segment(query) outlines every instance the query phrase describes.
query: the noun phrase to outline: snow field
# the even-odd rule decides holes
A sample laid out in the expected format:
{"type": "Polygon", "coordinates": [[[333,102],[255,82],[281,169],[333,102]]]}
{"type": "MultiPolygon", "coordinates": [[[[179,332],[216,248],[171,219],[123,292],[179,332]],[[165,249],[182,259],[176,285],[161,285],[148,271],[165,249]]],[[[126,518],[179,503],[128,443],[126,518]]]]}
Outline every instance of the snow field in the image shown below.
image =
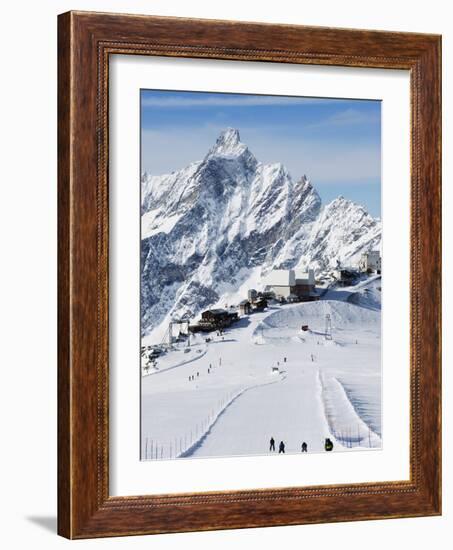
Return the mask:
{"type": "Polygon", "coordinates": [[[307,348],[313,349],[313,360],[319,367],[319,380],[322,390],[322,401],[330,431],[340,445],[349,448],[357,446],[374,448],[381,447],[381,390],[380,367],[380,311],[372,310],[349,303],[349,298],[357,295],[345,289],[342,295],[345,301],[326,300],[305,304],[300,308],[283,309],[268,316],[256,329],[254,335],[255,342],[262,344],[268,343],[287,346],[298,340],[307,344],[307,348]],[[328,312],[331,316],[333,340],[324,340],[325,316],[328,312]],[[294,337],[294,330],[303,324],[309,324],[310,330],[303,335],[294,337]]]}
{"type": "Polygon", "coordinates": [[[380,313],[346,302],[330,300],[271,308],[267,311],[250,315],[228,330],[223,339],[214,336],[213,341],[205,345],[205,354],[179,365],[183,351],[168,352],[160,371],[142,379],[142,459],[268,454],[270,437],[275,438],[277,449],[280,441],[284,441],[287,452],[299,452],[303,441],[307,443],[309,452],[323,452],[324,439],[329,436],[334,442],[334,451],[359,447],[380,448],[380,313]],[[326,340],[324,334],[325,313],[331,314],[333,340],[326,340]],[[301,324],[308,324],[310,329],[307,333],[300,330],[301,324]]]}
{"type": "Polygon", "coordinates": [[[198,344],[194,343],[190,348],[188,353],[184,352],[185,347],[175,347],[173,351],[169,354],[163,354],[159,359],[158,368],[148,367],[146,365],[147,361],[143,356],[141,361],[142,365],[142,376],[148,376],[162,373],[167,370],[176,368],[200,359],[207,353],[207,346],[205,342],[198,344]],[[174,356],[179,352],[179,358],[174,356]]]}
{"type": "Polygon", "coordinates": [[[211,389],[200,389],[198,377],[192,382],[195,386],[196,400],[190,398],[186,392],[174,392],[167,396],[157,394],[152,396],[152,407],[145,407],[150,398],[149,394],[142,408],[155,410],[156,414],[151,420],[145,415],[141,416],[144,422],[153,426],[153,435],[142,437],[142,459],[165,459],[192,456],[202,444],[219,419],[231,405],[237,399],[249,390],[278,382],[286,377],[284,373],[273,374],[271,373],[260,383],[244,386],[237,386],[227,387],[221,392],[211,389]],[[169,436],[168,429],[171,426],[173,436],[169,436]],[[186,406],[190,402],[190,411],[186,406]],[[167,408],[170,403],[171,408],[167,408]]]}

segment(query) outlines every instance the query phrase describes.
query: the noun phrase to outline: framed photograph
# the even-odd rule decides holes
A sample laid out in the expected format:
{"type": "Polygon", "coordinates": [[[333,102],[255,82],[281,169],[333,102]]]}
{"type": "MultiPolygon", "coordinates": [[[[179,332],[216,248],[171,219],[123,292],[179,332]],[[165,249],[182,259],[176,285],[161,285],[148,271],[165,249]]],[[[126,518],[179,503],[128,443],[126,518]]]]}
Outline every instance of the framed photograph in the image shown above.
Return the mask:
{"type": "Polygon", "coordinates": [[[432,35],[78,12],[59,15],[58,193],[59,197],[59,496],[58,533],[68,538],[80,538],[436,515],[441,514],[441,389],[440,366],[441,224],[440,37],[432,35]]]}

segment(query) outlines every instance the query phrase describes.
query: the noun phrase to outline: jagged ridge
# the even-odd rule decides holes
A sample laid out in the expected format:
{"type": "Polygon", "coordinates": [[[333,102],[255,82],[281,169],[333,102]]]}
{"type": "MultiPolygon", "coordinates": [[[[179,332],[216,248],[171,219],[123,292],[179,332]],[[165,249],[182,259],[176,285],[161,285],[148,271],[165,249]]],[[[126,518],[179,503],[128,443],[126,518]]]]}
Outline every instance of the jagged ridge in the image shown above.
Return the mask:
{"type": "Polygon", "coordinates": [[[339,197],[323,208],[318,193],[305,175],[294,183],[286,168],[280,163],[264,164],[258,161],[240,138],[238,130],[229,128],[222,133],[204,159],[181,170],[160,176],[142,175],[142,255],[141,296],[142,330],[145,335],[171,316],[192,316],[221,299],[223,294],[239,288],[258,269],[263,274],[274,268],[312,265],[319,271],[335,266],[337,262],[355,261],[361,252],[380,246],[381,224],[369,215],[363,207],[339,197]]]}

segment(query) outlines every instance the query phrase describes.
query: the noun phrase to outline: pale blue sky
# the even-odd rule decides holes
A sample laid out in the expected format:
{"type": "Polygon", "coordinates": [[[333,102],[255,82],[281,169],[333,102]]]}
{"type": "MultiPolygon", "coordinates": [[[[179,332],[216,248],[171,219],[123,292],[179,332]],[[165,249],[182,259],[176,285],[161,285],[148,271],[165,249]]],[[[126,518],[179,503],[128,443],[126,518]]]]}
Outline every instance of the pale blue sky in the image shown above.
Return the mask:
{"type": "Polygon", "coordinates": [[[295,180],[304,174],[309,177],[325,203],[340,195],[364,205],[373,216],[380,217],[381,203],[381,105],[380,101],[306,98],[235,94],[141,90],[142,170],[157,175],[183,168],[191,162],[202,159],[214,143],[220,132],[227,127],[237,128],[243,140],[260,162],[283,162],[295,180]]]}

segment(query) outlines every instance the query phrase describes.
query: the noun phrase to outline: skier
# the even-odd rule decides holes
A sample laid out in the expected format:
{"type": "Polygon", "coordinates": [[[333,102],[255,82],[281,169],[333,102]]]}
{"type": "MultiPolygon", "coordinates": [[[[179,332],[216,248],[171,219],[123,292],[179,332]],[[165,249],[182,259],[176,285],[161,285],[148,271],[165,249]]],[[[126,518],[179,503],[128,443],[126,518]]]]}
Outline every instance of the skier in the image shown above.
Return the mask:
{"type": "Polygon", "coordinates": [[[279,445],[279,454],[282,453],[284,454],[285,452],[285,445],[283,441],[281,441],[279,445]]]}
{"type": "Polygon", "coordinates": [[[270,442],[270,447],[269,451],[275,451],[275,441],[273,437],[271,437],[270,442]]]}
{"type": "Polygon", "coordinates": [[[329,451],[328,452],[333,450],[333,444],[330,438],[326,438],[325,441],[325,451],[329,451]]]}
{"type": "Polygon", "coordinates": [[[303,442],[301,446],[301,452],[307,452],[307,443],[305,442],[303,442]]]}

